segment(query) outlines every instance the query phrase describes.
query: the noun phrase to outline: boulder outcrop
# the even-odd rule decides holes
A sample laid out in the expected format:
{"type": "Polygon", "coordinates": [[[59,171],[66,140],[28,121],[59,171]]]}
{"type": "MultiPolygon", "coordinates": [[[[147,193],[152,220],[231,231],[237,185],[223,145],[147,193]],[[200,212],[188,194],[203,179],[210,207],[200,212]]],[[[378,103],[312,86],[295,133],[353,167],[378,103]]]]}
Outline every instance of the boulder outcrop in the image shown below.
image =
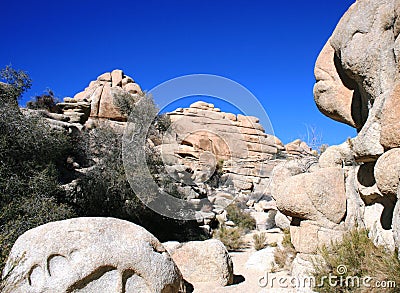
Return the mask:
{"type": "Polygon", "coordinates": [[[208,282],[217,284],[221,286],[232,284],[233,280],[233,264],[231,258],[222,242],[215,239],[203,241],[193,241],[181,244],[179,243],[165,244],[168,251],[182,273],[185,280],[191,283],[202,282],[208,282]]]}
{"type": "Polygon", "coordinates": [[[46,224],[30,230],[19,237],[13,247],[2,275],[6,280],[5,292],[135,292],[157,292],[170,293],[179,291],[182,284],[182,275],[172,259],[161,243],[152,235],[141,227],[129,222],[112,218],[75,218],[46,224]]]}
{"type": "Polygon", "coordinates": [[[64,100],[65,103],[83,102],[82,101],[90,103],[90,118],[101,118],[119,121],[126,121],[127,117],[118,106],[116,99],[119,97],[125,97],[134,101],[139,97],[137,96],[143,93],[139,85],[130,77],[125,75],[122,70],[115,69],[111,73],[107,72],[99,76],[95,81],[91,81],[85,90],[76,94],[72,99],[64,100]]]}
{"type": "Polygon", "coordinates": [[[331,118],[357,128],[359,134],[352,141],[356,159],[362,162],[376,160],[385,150],[399,146],[399,132],[397,127],[400,108],[397,105],[399,88],[398,84],[399,72],[398,68],[399,60],[400,44],[398,36],[400,31],[399,4],[398,0],[385,0],[383,1],[358,1],[352,5],[342,18],[318,58],[315,69],[315,74],[317,81],[314,88],[314,95],[316,103],[321,112],[331,118]]]}

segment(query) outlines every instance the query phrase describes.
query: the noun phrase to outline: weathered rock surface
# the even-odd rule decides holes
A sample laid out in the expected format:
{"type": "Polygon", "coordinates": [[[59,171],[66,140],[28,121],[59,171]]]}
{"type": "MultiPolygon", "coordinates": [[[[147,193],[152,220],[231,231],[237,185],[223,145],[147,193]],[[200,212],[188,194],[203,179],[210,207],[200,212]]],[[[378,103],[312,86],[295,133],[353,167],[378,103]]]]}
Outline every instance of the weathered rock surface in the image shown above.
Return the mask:
{"type": "Polygon", "coordinates": [[[233,280],[233,266],[232,261],[224,245],[219,240],[211,239],[212,240],[200,241],[194,241],[181,244],[172,243],[166,246],[170,254],[185,278],[189,283],[204,282],[212,282],[222,286],[232,284],[233,280]]]}
{"type": "Polygon", "coordinates": [[[346,199],[344,183],[344,177],[343,170],[336,168],[324,168],[311,173],[305,173],[296,175],[277,183],[272,194],[277,204],[278,209],[286,215],[308,220],[321,221],[325,218],[334,223],[338,224],[344,217],[346,210],[346,199]]]}
{"type": "Polygon", "coordinates": [[[319,165],[321,168],[334,167],[340,167],[354,163],[354,155],[348,142],[346,141],[340,145],[336,145],[328,147],[321,155],[319,159],[319,165]]]}
{"type": "Polygon", "coordinates": [[[338,72],[337,64],[339,60],[335,55],[335,51],[330,42],[330,40],[328,40],[321,52],[316,62],[314,73],[316,79],[316,83],[314,87],[314,99],[320,111],[327,116],[337,121],[345,123],[350,125],[356,128],[356,124],[352,116],[352,105],[354,90],[354,86],[341,79],[342,72],[338,72]]]}
{"type": "Polygon", "coordinates": [[[194,103],[188,108],[179,108],[168,114],[171,120],[171,135],[165,137],[163,143],[159,148],[165,162],[173,168],[169,169],[174,173],[179,169],[188,171],[174,174],[173,178],[185,178],[185,183],[189,185],[194,183],[199,184],[207,181],[217,171],[221,174],[221,179],[227,187],[232,186],[236,191],[249,193],[258,191],[268,193],[269,178],[276,162],[270,160],[275,158],[277,154],[286,150],[280,140],[274,136],[266,133],[256,117],[226,113],[206,102],[199,101],[194,103]]]}
{"type": "Polygon", "coordinates": [[[378,188],[383,195],[396,196],[398,189],[400,177],[400,148],[396,148],[388,151],[383,154],[377,161],[375,165],[374,171],[374,175],[378,188]]]}
{"type": "Polygon", "coordinates": [[[73,292],[178,292],[182,282],[181,273],[168,253],[157,239],[143,228],[126,221],[110,218],[75,218],[46,224],[28,231],[18,238],[13,247],[3,273],[3,277],[8,275],[5,292],[73,292]]]}
{"type": "Polygon", "coordinates": [[[314,89],[315,100],[322,113],[334,119],[356,127],[360,132],[353,142],[353,146],[357,159],[361,161],[374,160],[382,154],[384,150],[398,145],[399,139],[399,133],[396,127],[400,109],[397,105],[399,72],[398,68],[400,44],[398,40],[399,30],[399,2],[395,0],[376,1],[358,1],[352,5],[342,18],[318,58],[315,71],[317,82],[314,89]]]}
{"type": "MultiPolygon", "coordinates": [[[[101,75],[94,81],[90,82],[89,86],[83,91],[78,93],[74,96],[73,101],[77,101],[79,103],[85,102],[86,103],[90,103],[90,117],[95,118],[101,118],[119,121],[126,121],[127,117],[121,111],[117,105],[116,99],[122,96],[133,101],[136,101],[142,92],[139,85],[134,82],[133,79],[125,75],[122,70],[113,70],[111,73],[107,72],[101,75]]],[[[63,101],[68,104],[72,101],[63,101]]]]}
{"type": "Polygon", "coordinates": [[[321,227],[319,223],[314,221],[301,221],[300,226],[290,226],[290,231],[291,239],[292,243],[296,250],[301,253],[312,254],[316,254],[318,249],[325,245],[329,245],[332,241],[336,241],[340,240],[343,235],[344,231],[343,227],[338,226],[332,229],[321,227]]]}
{"type": "Polygon", "coordinates": [[[317,155],[316,151],[309,147],[306,142],[299,140],[301,139],[297,139],[285,145],[285,149],[287,153],[287,154],[292,155],[299,157],[310,156],[317,155]]]}

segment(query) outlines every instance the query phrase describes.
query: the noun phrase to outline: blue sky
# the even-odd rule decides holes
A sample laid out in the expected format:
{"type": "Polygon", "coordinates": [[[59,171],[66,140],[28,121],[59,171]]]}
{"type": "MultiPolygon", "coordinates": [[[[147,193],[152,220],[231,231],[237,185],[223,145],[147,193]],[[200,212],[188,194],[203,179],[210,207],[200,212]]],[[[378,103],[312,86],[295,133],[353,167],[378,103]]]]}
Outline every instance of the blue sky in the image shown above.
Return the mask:
{"type": "MultiPolygon", "coordinates": [[[[328,0],[310,1],[289,0],[285,1],[183,0],[104,1],[98,0],[39,1],[2,1],[0,60],[0,68],[10,64],[15,68],[26,70],[33,80],[33,87],[23,98],[23,103],[50,88],[60,97],[71,96],[85,88],[89,82],[102,73],[117,68],[134,78],[146,91],[170,79],[189,74],[211,74],[223,76],[241,84],[254,94],[268,114],[276,135],[286,143],[297,138],[306,138],[307,127],[316,127],[324,143],[337,144],[356,134],[354,129],[323,116],[314,104],[312,90],[314,83],[313,71],[316,58],[342,15],[354,1],[345,0],[337,1],[328,0]]],[[[226,103],[217,104],[227,111],[234,109],[226,103]]],[[[181,100],[183,106],[187,106],[191,99],[181,100]]],[[[247,111],[247,115],[255,115],[247,111]]]]}

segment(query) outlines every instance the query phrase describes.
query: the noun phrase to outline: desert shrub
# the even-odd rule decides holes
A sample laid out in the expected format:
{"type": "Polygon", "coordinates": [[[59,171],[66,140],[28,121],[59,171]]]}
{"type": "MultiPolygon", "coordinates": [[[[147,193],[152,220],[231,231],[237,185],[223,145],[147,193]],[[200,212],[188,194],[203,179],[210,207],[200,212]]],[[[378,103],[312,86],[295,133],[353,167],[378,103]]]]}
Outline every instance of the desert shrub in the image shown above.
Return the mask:
{"type": "MultiPolygon", "coordinates": [[[[122,156],[123,135],[117,132],[107,125],[102,125],[88,132],[83,132],[80,141],[82,145],[81,149],[85,150],[86,165],[91,167],[80,177],[79,182],[68,195],[69,201],[74,202],[80,216],[109,216],[124,219],[140,225],[150,231],[161,241],[174,240],[183,241],[204,239],[205,235],[195,221],[185,221],[167,218],[160,215],[151,210],[139,199],[131,188],[126,176],[122,156]]],[[[172,181],[168,179],[159,153],[149,145],[145,145],[144,149],[148,167],[158,185],[164,190],[177,197],[184,197],[178,191],[172,181]]],[[[148,100],[140,111],[143,116],[148,115],[146,119],[158,111],[153,102],[148,100]]],[[[153,122],[149,131],[154,135],[158,135],[153,122]]],[[[131,153],[139,150],[135,148],[130,148],[131,153]]]]}
{"type": "Polygon", "coordinates": [[[228,228],[224,226],[221,226],[220,228],[215,231],[214,237],[218,239],[224,244],[227,249],[231,251],[235,251],[244,248],[244,244],[245,244],[242,238],[244,233],[243,229],[239,227],[228,228]]]}
{"type": "Polygon", "coordinates": [[[257,251],[262,249],[266,247],[266,235],[265,233],[261,233],[259,234],[255,234],[253,235],[254,247],[257,251]]]}
{"type": "Polygon", "coordinates": [[[291,238],[289,229],[286,229],[282,232],[284,232],[284,236],[282,242],[282,247],[277,247],[275,250],[274,254],[274,258],[275,262],[278,266],[280,268],[288,269],[290,266],[296,255],[296,252],[294,247],[291,241],[291,238]]]}
{"type": "Polygon", "coordinates": [[[114,97],[113,102],[120,110],[124,115],[129,116],[135,106],[135,104],[142,96],[143,95],[139,94],[134,95],[130,93],[126,92],[121,92],[113,96],[114,97]]]}
{"type": "Polygon", "coordinates": [[[373,242],[368,236],[368,231],[364,229],[355,229],[345,234],[342,240],[337,242],[331,243],[331,245],[322,247],[319,252],[322,257],[321,261],[314,260],[314,275],[317,285],[314,289],[318,292],[357,292],[387,292],[399,292],[400,280],[400,262],[398,258],[397,252],[392,252],[381,246],[375,246],[373,242]],[[351,282],[342,284],[332,287],[324,277],[330,275],[335,276],[338,278],[356,277],[360,278],[367,277],[371,278],[370,287],[363,287],[362,281],[360,287],[354,286],[351,282]],[[395,281],[396,288],[373,288],[376,281],[395,281]],[[345,270],[341,271],[337,268],[345,266],[345,270]],[[325,280],[320,287],[320,280],[325,280]]]}
{"type": "Polygon", "coordinates": [[[38,117],[32,116],[26,116],[21,113],[17,105],[17,101],[23,91],[29,87],[30,81],[25,73],[7,68],[1,75],[6,78],[7,86],[1,88],[1,99],[6,102],[0,104],[0,247],[0,271],[9,252],[9,251],[17,237],[29,229],[48,222],[67,218],[75,215],[74,210],[65,201],[65,192],[60,186],[61,174],[60,170],[64,167],[67,154],[70,148],[69,137],[65,133],[54,131],[38,117]]]}
{"type": "Polygon", "coordinates": [[[20,99],[23,93],[31,87],[32,81],[27,73],[21,70],[17,70],[8,65],[4,69],[0,70],[0,79],[5,82],[0,82],[0,101],[2,105],[11,103],[14,107],[18,107],[18,99],[20,99]]]}
{"type": "Polygon", "coordinates": [[[227,207],[227,215],[228,219],[232,221],[239,227],[246,230],[251,230],[255,229],[256,225],[256,221],[255,220],[250,214],[245,212],[241,209],[234,203],[227,207]]]}
{"type": "Polygon", "coordinates": [[[55,98],[54,92],[48,88],[47,92],[39,96],[34,97],[33,100],[28,102],[26,106],[30,109],[43,109],[53,113],[62,113],[62,112],[61,108],[56,104],[60,102],[60,101],[56,96],[55,98]]]}

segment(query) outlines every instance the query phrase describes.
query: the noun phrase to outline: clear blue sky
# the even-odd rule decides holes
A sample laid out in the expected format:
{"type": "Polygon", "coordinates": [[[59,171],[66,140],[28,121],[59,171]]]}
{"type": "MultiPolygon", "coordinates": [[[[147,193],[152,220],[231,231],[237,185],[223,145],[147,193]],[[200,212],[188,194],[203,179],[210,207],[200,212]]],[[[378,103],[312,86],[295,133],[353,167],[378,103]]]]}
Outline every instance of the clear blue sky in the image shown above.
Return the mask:
{"type": "Polygon", "coordinates": [[[312,90],[314,83],[313,69],[318,54],[343,14],[355,0],[258,1],[192,0],[94,1],[90,0],[48,1],[1,1],[1,30],[0,67],[11,64],[15,68],[26,70],[33,80],[33,88],[24,96],[23,103],[50,87],[58,97],[71,96],[87,87],[88,83],[102,73],[116,68],[123,69],[126,74],[131,76],[147,91],[163,82],[182,75],[202,73],[220,75],[238,82],[250,90],[260,101],[268,113],[276,135],[286,143],[306,134],[306,125],[315,126],[325,142],[331,145],[340,143],[348,137],[355,136],[356,132],[352,128],[329,119],[321,114],[314,104],[312,90]]]}

